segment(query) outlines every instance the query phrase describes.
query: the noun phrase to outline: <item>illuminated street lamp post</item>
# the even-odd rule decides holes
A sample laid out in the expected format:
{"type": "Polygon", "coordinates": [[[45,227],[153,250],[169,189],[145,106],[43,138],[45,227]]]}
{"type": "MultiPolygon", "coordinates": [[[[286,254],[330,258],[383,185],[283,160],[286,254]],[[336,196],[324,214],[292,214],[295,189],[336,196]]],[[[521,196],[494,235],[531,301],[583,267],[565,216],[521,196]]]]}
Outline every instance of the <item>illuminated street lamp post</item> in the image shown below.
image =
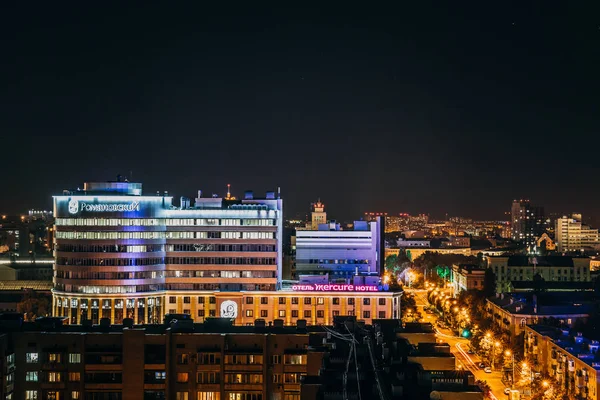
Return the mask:
{"type": "Polygon", "coordinates": [[[507,355],[505,356],[511,356],[512,363],[511,361],[512,369],[512,376],[511,389],[514,389],[515,372],[514,357],[514,352],[513,354],[510,350],[506,350],[505,354],[507,355]]]}

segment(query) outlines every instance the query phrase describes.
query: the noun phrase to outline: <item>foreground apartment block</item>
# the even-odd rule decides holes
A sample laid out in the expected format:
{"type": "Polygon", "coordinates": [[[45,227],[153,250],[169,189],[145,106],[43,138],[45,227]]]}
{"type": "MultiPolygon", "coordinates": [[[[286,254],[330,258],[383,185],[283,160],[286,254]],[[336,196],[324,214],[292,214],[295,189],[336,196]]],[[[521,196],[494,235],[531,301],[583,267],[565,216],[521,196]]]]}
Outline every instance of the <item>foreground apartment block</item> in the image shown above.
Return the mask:
{"type": "Polygon", "coordinates": [[[194,324],[189,321],[174,322],[168,325],[151,325],[130,327],[104,325],[92,327],[62,326],[59,318],[50,318],[40,324],[26,323],[16,332],[5,334],[4,358],[12,362],[10,379],[14,384],[6,399],[19,400],[162,400],[166,399],[187,400],[261,400],[265,399],[299,400],[301,377],[309,373],[309,364],[319,369],[321,353],[309,351],[309,331],[301,325],[297,327],[266,327],[260,323],[252,327],[232,326],[230,322],[218,319],[202,324],[194,324]]]}
{"type": "Polygon", "coordinates": [[[599,395],[598,391],[600,380],[600,362],[597,357],[599,343],[585,338],[580,335],[570,336],[568,330],[561,330],[557,328],[540,325],[525,326],[524,358],[534,359],[534,371],[543,374],[547,374],[558,381],[566,390],[570,394],[570,398],[578,398],[592,400],[597,400],[599,395]]]}

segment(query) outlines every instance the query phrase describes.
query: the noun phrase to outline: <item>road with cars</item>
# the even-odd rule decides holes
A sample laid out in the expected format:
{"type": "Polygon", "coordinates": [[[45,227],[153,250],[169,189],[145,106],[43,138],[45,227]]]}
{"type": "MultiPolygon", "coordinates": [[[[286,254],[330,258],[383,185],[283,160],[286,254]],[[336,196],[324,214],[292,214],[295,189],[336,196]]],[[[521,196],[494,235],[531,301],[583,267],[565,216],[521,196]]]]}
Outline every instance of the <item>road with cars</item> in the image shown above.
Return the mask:
{"type": "Polygon", "coordinates": [[[408,289],[407,292],[415,296],[416,305],[418,311],[422,316],[421,322],[429,322],[433,324],[437,337],[450,345],[451,351],[455,356],[457,363],[457,368],[470,370],[474,375],[476,380],[486,381],[490,386],[492,393],[492,399],[508,399],[508,393],[505,393],[505,386],[501,379],[502,375],[501,371],[491,371],[488,366],[488,372],[485,371],[486,367],[480,357],[475,354],[470,354],[469,345],[469,340],[456,335],[451,330],[445,327],[442,321],[439,321],[439,317],[437,313],[427,313],[425,308],[429,306],[426,290],[414,290],[408,289]]]}

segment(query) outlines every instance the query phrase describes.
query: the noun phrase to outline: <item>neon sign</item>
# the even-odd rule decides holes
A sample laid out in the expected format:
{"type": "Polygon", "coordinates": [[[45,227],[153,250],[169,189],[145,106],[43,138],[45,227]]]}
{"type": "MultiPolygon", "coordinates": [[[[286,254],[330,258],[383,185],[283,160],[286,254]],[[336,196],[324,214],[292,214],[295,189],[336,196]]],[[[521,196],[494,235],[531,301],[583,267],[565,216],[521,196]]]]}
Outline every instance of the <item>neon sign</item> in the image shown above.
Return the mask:
{"type": "Polygon", "coordinates": [[[298,285],[293,285],[291,290],[298,291],[330,291],[353,292],[378,292],[379,290],[378,286],[368,285],[337,284],[300,284],[298,285]]]}
{"type": "Polygon", "coordinates": [[[90,204],[83,202],[81,202],[76,199],[71,199],[68,204],[68,210],[70,214],[75,214],[79,211],[102,212],[127,212],[140,211],[140,203],[136,202],[116,204],[108,204],[104,203],[96,204],[90,204]]]}

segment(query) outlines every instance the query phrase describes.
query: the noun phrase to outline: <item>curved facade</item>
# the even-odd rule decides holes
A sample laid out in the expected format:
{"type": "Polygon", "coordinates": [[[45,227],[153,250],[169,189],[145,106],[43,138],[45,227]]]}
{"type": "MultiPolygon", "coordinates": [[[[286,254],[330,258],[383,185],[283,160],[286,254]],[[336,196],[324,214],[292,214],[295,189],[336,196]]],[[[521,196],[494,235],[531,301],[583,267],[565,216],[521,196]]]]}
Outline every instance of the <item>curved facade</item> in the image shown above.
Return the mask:
{"type": "Polygon", "coordinates": [[[180,301],[191,302],[190,298],[194,296],[194,305],[211,304],[215,291],[222,293],[246,291],[274,291],[279,287],[281,272],[282,201],[269,192],[266,199],[255,199],[249,194],[242,200],[197,197],[194,207],[188,207],[189,201],[182,198],[182,207],[174,207],[170,196],[141,196],[141,184],[125,182],[85,183],[83,191],[73,192],[54,197],[55,235],[55,266],[53,300],[53,315],[68,317],[70,323],[82,323],[87,320],[97,324],[101,318],[110,318],[112,323],[121,323],[124,318],[132,318],[135,323],[159,323],[167,311],[166,302],[174,293],[180,301]]]}

